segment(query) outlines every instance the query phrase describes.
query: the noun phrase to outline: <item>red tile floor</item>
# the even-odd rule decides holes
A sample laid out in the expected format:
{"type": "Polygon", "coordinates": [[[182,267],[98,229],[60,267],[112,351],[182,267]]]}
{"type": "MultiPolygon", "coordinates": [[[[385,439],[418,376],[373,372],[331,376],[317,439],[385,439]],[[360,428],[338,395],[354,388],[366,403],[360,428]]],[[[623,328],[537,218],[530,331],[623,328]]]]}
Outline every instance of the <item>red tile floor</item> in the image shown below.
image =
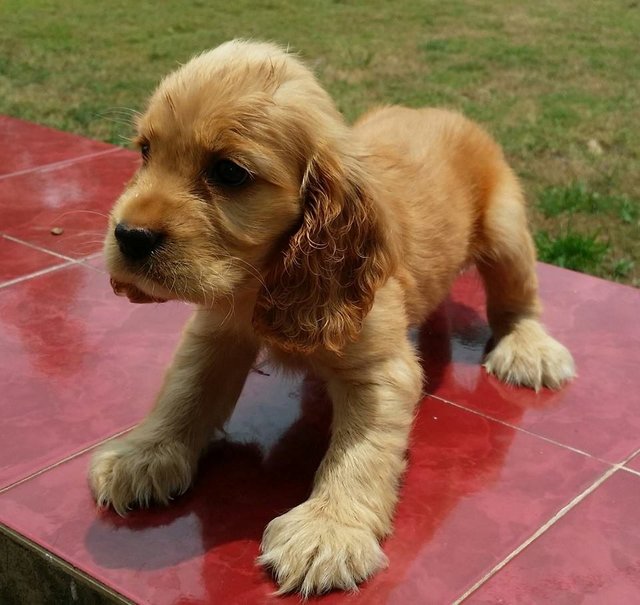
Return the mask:
{"type": "MultiPolygon", "coordinates": [[[[0,520],[2,533],[79,578],[139,604],[215,604],[296,603],[298,597],[275,598],[272,580],[254,565],[261,533],[269,519],[304,500],[327,440],[330,409],[322,387],[313,380],[283,379],[267,368],[251,375],[224,440],[213,446],[191,491],[168,508],[133,513],[125,519],[95,510],[84,478],[93,447],[131,428],[150,406],[190,308],[177,303],[140,307],[113,296],[99,256],[106,211],[136,166],[136,156],[130,152],[9,118],[0,117],[0,520]]],[[[412,437],[409,469],[403,486],[394,535],[383,545],[391,564],[356,594],[329,594],[322,603],[571,603],[640,603],[640,291],[549,266],[539,265],[546,324],[575,354],[580,378],[560,392],[535,393],[502,385],[482,371],[480,360],[489,337],[480,283],[472,272],[460,278],[449,299],[415,336],[424,359],[427,383],[412,437]]]]}

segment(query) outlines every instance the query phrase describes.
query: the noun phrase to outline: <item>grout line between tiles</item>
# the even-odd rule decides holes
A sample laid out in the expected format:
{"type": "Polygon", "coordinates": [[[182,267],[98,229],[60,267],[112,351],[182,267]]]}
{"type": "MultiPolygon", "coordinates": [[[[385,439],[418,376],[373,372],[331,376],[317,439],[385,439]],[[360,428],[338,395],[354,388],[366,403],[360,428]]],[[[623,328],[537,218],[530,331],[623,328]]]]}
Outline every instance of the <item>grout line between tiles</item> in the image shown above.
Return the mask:
{"type": "Polygon", "coordinates": [[[1,235],[6,239],[15,243],[21,244],[44,253],[61,258],[61,259],[73,261],[78,260],[73,258],[59,253],[49,249],[15,237],[7,234],[1,235]]]}
{"type": "Polygon", "coordinates": [[[10,178],[20,176],[42,170],[52,170],[61,167],[65,167],[74,163],[113,153],[124,150],[122,147],[115,147],[114,148],[91,153],[46,164],[35,167],[22,170],[7,174],[0,175],[0,181],[10,178]]]}
{"type": "Polygon", "coordinates": [[[640,472],[625,466],[620,470],[623,470],[627,472],[635,475],[640,476],[640,472]]]}
{"type": "Polygon", "coordinates": [[[133,425],[106,438],[82,449],[64,458],[10,484],[0,489],[0,494],[4,493],[61,465],[98,447],[101,445],[121,436],[132,430],[138,423],[133,424],[133,425]]]}
{"type": "Polygon", "coordinates": [[[546,532],[556,523],[615,473],[624,468],[624,465],[636,455],[640,449],[630,455],[623,461],[611,467],[582,492],[561,509],[531,535],[528,539],[523,542],[472,586],[462,595],[451,604],[453,605],[459,605],[469,597],[473,593],[494,576],[519,554],[546,532]]]}
{"type": "Polygon", "coordinates": [[[96,252],[81,258],[75,259],[36,245],[6,234],[1,234],[0,237],[4,238],[10,241],[24,245],[28,247],[59,258],[65,262],[58,264],[0,283],[0,289],[38,277],[47,273],[74,265],[80,265],[96,271],[103,272],[98,268],[94,267],[86,262],[98,258],[103,252],[96,252]]]}
{"type": "Polygon", "coordinates": [[[562,448],[567,449],[575,453],[600,461],[613,467],[614,464],[600,458],[582,450],[557,441],[543,435],[531,431],[514,424],[505,421],[479,411],[441,397],[429,394],[427,396],[487,419],[537,438],[562,448]]]}
{"type": "Polygon", "coordinates": [[[0,284],[0,290],[7,287],[53,272],[58,270],[78,264],[78,261],[71,260],[69,261],[28,274],[19,277],[11,280],[9,280],[0,284]]]}

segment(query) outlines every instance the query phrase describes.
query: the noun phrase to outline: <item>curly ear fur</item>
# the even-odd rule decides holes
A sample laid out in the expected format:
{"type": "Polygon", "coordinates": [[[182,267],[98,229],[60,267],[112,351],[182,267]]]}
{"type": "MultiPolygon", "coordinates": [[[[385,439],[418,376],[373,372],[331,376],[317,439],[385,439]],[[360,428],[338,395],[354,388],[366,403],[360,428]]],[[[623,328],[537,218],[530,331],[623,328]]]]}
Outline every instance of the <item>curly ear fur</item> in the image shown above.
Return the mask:
{"type": "Polygon", "coordinates": [[[359,334],[364,318],[371,308],[376,290],[388,277],[391,267],[391,258],[386,235],[358,163],[341,157],[324,149],[315,155],[307,166],[301,188],[304,211],[300,228],[291,237],[286,248],[271,268],[265,280],[265,287],[257,302],[253,324],[271,342],[288,351],[309,352],[319,347],[338,352],[359,334]]]}

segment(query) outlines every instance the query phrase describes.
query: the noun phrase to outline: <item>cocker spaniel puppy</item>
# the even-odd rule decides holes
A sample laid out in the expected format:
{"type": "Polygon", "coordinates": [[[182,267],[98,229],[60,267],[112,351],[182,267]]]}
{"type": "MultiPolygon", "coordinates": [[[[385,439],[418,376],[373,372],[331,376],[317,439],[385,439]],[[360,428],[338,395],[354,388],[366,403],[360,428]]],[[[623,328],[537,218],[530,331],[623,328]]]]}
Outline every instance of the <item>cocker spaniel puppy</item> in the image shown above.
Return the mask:
{"type": "Polygon", "coordinates": [[[481,128],[456,113],[436,109],[378,108],[350,127],[310,71],[298,59],[272,44],[232,41],[195,58],[162,81],[137,124],[142,165],[113,208],[104,250],[115,289],[137,302],[179,299],[197,304],[153,410],[135,430],[97,451],[90,467],[90,485],[99,504],[123,513],[130,504],[167,503],[171,495],[188,489],[210,435],[228,419],[259,350],[264,347],[276,364],[314,371],[326,381],[334,409],[331,441],[308,500],[270,522],[263,535],[260,562],[272,570],[282,592],[298,590],[305,596],[335,588],[352,589],[386,564],[380,541],[390,533],[412,420],[421,395],[422,367],[407,334],[408,326],[422,322],[441,302],[461,269],[474,262],[486,287],[488,316],[496,344],[486,358],[485,369],[507,383],[556,389],[575,374],[572,356],[540,325],[534,247],[528,230],[522,191],[499,146],[481,128]]]}

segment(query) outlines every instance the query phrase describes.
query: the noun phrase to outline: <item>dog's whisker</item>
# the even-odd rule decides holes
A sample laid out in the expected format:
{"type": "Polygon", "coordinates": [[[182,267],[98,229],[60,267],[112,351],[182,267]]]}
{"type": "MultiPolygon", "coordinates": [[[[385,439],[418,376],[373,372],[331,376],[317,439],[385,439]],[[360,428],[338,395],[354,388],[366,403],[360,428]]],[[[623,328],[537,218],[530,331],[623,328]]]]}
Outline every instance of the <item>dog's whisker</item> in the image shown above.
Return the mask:
{"type": "Polygon", "coordinates": [[[141,117],[142,113],[132,108],[122,107],[114,107],[106,109],[102,112],[98,113],[98,117],[106,120],[118,122],[128,126],[133,126],[135,119],[141,117]]]}
{"type": "Polygon", "coordinates": [[[267,285],[259,271],[256,267],[247,261],[238,257],[234,256],[229,256],[228,259],[232,261],[237,262],[249,269],[249,273],[258,281],[268,294],[270,294],[268,285],[267,285]]]}
{"type": "Polygon", "coordinates": [[[229,309],[224,319],[222,320],[221,325],[225,326],[227,322],[233,317],[234,313],[234,306],[235,302],[232,294],[227,294],[223,297],[228,301],[229,309]]]}
{"type": "Polygon", "coordinates": [[[133,128],[132,122],[130,119],[114,117],[106,116],[97,116],[103,121],[122,125],[129,128],[133,128]]]}
{"type": "Polygon", "coordinates": [[[71,240],[76,240],[75,244],[83,245],[99,243],[104,243],[104,238],[100,236],[100,239],[88,239],[89,236],[98,236],[98,233],[79,232],[75,233],[70,233],[67,231],[62,231],[66,234],[66,239],[71,240]]]}
{"type": "Polygon", "coordinates": [[[111,106],[104,110],[105,113],[118,112],[124,113],[132,115],[141,115],[141,112],[137,109],[125,106],[111,106]]]}
{"type": "Polygon", "coordinates": [[[64,217],[74,214],[86,213],[87,214],[93,214],[104,218],[109,219],[109,215],[94,210],[84,209],[76,209],[74,210],[70,210],[60,214],[55,217],[52,221],[52,224],[60,220],[64,217]]]}
{"type": "Polygon", "coordinates": [[[104,232],[101,228],[100,230],[83,230],[76,233],[70,234],[74,237],[87,236],[95,236],[100,237],[102,241],[104,237],[104,232]]]}
{"type": "Polygon", "coordinates": [[[80,246],[75,246],[69,250],[68,254],[73,255],[85,256],[96,253],[100,252],[100,249],[96,249],[96,244],[102,244],[102,241],[89,242],[80,246]]]}

